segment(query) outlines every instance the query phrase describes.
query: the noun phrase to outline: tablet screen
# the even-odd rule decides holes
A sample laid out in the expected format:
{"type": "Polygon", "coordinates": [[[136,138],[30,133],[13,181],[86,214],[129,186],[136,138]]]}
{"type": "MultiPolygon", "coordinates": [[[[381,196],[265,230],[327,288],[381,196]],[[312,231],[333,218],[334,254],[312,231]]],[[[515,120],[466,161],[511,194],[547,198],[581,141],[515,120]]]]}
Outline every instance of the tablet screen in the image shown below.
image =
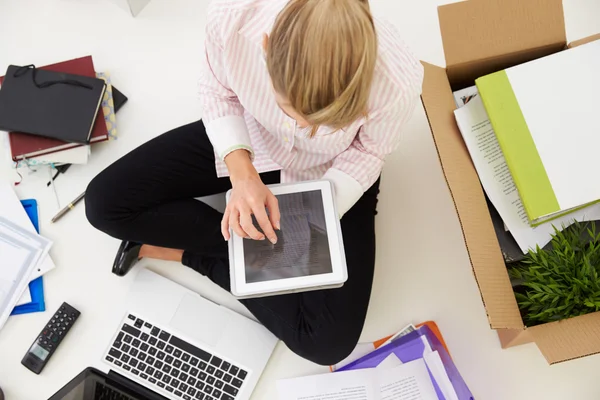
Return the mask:
{"type": "Polygon", "coordinates": [[[298,193],[277,195],[281,216],[281,231],[276,231],[278,238],[277,244],[273,245],[267,240],[259,241],[244,239],[245,278],[247,283],[252,283],[332,273],[332,267],[322,194],[320,190],[298,193]]]}

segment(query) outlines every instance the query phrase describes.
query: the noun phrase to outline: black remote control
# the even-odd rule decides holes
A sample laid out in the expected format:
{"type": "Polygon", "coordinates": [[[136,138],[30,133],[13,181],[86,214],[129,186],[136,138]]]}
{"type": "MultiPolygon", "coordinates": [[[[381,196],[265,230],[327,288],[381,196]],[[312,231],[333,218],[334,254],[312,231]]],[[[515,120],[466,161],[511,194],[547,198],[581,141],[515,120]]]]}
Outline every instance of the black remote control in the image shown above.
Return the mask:
{"type": "Polygon", "coordinates": [[[79,316],[80,312],[65,302],[64,302],[55,314],[54,314],[38,336],[21,362],[26,367],[36,374],[40,373],[79,316]]]}

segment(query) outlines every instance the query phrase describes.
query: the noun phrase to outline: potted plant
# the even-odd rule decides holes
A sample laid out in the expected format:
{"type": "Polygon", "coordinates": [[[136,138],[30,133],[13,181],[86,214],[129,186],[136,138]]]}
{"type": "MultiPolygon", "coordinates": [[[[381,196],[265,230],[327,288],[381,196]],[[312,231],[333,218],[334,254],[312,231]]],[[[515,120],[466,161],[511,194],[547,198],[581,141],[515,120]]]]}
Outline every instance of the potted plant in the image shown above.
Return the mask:
{"type": "Polygon", "coordinates": [[[577,222],[567,229],[560,231],[555,228],[550,248],[545,250],[538,247],[530,251],[520,263],[509,269],[509,274],[513,282],[516,298],[526,326],[531,326],[564,319],[598,311],[600,310],[600,234],[596,233],[595,225],[577,222]]]}

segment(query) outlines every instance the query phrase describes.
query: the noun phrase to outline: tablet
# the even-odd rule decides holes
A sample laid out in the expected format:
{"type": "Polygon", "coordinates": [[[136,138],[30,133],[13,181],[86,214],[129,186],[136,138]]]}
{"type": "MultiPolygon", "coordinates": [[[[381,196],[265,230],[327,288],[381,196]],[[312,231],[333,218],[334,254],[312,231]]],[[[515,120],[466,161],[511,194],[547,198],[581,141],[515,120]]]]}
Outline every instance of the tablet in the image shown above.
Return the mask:
{"type": "MultiPolygon", "coordinates": [[[[347,268],[340,223],[334,200],[332,186],[330,181],[317,181],[267,186],[278,199],[281,217],[280,222],[281,229],[277,232],[278,242],[274,245],[267,240],[259,241],[241,238],[232,232],[228,245],[229,249],[231,288],[232,294],[239,298],[259,297],[313,290],[340,287],[347,279],[347,268]]],[[[231,190],[227,195],[227,202],[230,198],[231,190]]],[[[255,226],[260,229],[255,219],[255,226]]]]}

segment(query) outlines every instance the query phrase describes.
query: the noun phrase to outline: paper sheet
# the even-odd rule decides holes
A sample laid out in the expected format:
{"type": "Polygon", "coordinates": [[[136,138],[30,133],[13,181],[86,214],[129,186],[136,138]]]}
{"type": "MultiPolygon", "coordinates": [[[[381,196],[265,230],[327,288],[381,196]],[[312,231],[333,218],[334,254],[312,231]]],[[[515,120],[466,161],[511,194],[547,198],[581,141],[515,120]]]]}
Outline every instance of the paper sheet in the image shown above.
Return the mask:
{"type": "Polygon", "coordinates": [[[580,221],[600,219],[600,204],[593,205],[535,227],[531,227],[512,176],[509,170],[486,111],[480,96],[476,96],[464,106],[454,111],[458,125],[482,184],[483,188],[522,251],[526,253],[530,248],[535,249],[536,245],[542,247],[551,240],[551,234],[555,232],[553,226],[560,228],[568,226],[576,220],[580,221]]]}
{"type": "Polygon", "coordinates": [[[376,388],[375,379],[375,370],[370,369],[351,371],[282,380],[276,382],[280,400],[380,400],[380,396],[376,388]]]}
{"type": "MultiPolygon", "coordinates": [[[[28,231],[37,234],[36,230],[19,200],[9,183],[0,180],[0,215],[17,225],[22,227],[28,231]]],[[[32,273],[30,280],[35,279],[49,271],[55,268],[55,266],[50,256],[46,256],[43,260],[32,273]]]]}
{"type": "Polygon", "coordinates": [[[381,396],[381,400],[439,400],[423,359],[419,359],[391,369],[378,370],[378,378],[381,396]]]}
{"type": "Polygon", "coordinates": [[[22,295],[17,302],[16,305],[21,305],[29,303],[32,301],[31,293],[28,287],[24,290],[24,291],[22,295]]]}
{"type": "Polygon", "coordinates": [[[35,233],[30,232],[5,218],[0,215],[0,258],[2,262],[2,268],[0,268],[0,328],[4,325],[17,302],[27,288],[31,274],[43,257],[47,255],[51,242],[35,233]]]}
{"type": "MultiPolygon", "coordinates": [[[[278,381],[277,386],[280,400],[439,400],[423,358],[408,363],[399,365],[392,368],[379,368],[348,371],[283,380],[278,381]]],[[[393,359],[385,363],[394,363],[393,359]]]]}
{"type": "Polygon", "coordinates": [[[430,372],[434,378],[446,400],[459,400],[456,392],[448,376],[438,351],[428,352],[429,353],[424,354],[424,359],[427,366],[430,372]]]}
{"type": "Polygon", "coordinates": [[[388,357],[383,360],[376,368],[377,369],[391,369],[403,364],[401,360],[393,353],[391,353],[388,357]]]}

